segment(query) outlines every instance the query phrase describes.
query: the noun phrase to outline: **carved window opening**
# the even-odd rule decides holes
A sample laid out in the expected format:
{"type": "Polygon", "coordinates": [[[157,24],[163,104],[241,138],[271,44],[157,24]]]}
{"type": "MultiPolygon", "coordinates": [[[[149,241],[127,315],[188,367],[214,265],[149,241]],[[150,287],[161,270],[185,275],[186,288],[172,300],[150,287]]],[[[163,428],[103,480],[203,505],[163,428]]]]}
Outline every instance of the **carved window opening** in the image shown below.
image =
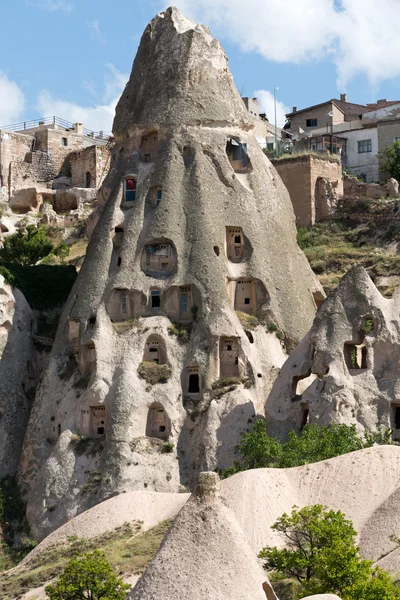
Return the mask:
{"type": "Polygon", "coordinates": [[[229,377],[240,377],[239,366],[239,344],[237,338],[221,338],[220,343],[220,378],[229,377]]]}
{"type": "Polygon", "coordinates": [[[146,436],[151,437],[158,438],[163,440],[168,439],[170,432],[170,424],[168,416],[163,406],[159,403],[154,403],[149,409],[147,420],[146,431],[146,436]]]}
{"type": "Polygon", "coordinates": [[[92,176],[90,172],[88,170],[85,175],[85,187],[87,188],[91,188],[92,178],[92,176]]]}
{"type": "Polygon", "coordinates": [[[151,308],[159,308],[161,305],[161,292],[158,290],[151,290],[150,295],[151,304],[151,308]]]}
{"type": "Polygon", "coordinates": [[[368,368],[367,361],[367,349],[365,343],[358,345],[346,342],[344,345],[344,356],[347,368],[350,372],[354,370],[365,370],[368,368]]]}
{"type": "Polygon", "coordinates": [[[144,162],[150,163],[154,161],[156,157],[158,148],[158,131],[154,131],[144,134],[142,137],[140,149],[144,162]]]}
{"type": "Polygon", "coordinates": [[[244,240],[242,228],[238,227],[227,227],[226,230],[227,257],[230,262],[241,262],[243,258],[244,250],[244,245],[243,240],[244,240]]]}
{"type": "Polygon", "coordinates": [[[59,438],[61,434],[61,424],[58,424],[57,430],[57,434],[59,438]]]}
{"type": "Polygon", "coordinates": [[[161,365],[166,363],[167,361],[165,345],[163,339],[157,334],[152,334],[147,340],[145,346],[143,361],[148,362],[154,362],[161,365]]]}
{"type": "Polygon", "coordinates": [[[122,257],[118,257],[117,260],[117,265],[118,267],[121,266],[122,259],[120,258],[122,257]]]}
{"type": "Polygon", "coordinates": [[[128,304],[127,293],[125,292],[121,292],[121,315],[125,317],[127,316],[128,312],[128,304]]]}
{"type": "Polygon", "coordinates": [[[301,407],[302,412],[301,415],[301,423],[300,430],[304,430],[303,429],[309,422],[309,405],[307,404],[302,404],[301,407]]]}
{"type": "Polygon", "coordinates": [[[90,408],[90,437],[99,437],[103,436],[105,432],[106,422],[106,406],[95,406],[90,408]]]}
{"type": "Polygon", "coordinates": [[[226,151],[229,162],[236,173],[246,173],[251,170],[251,163],[248,156],[247,151],[247,144],[232,138],[228,140],[226,147],[226,151]]]}
{"type": "Polygon", "coordinates": [[[180,287],[180,297],[179,312],[179,316],[180,320],[186,320],[191,319],[192,297],[191,286],[180,287]]]}
{"type": "Polygon", "coordinates": [[[200,384],[200,372],[198,366],[191,366],[186,368],[187,386],[187,393],[193,395],[199,395],[201,391],[200,384]]]}
{"type": "Polygon", "coordinates": [[[164,278],[166,277],[175,270],[177,261],[176,258],[176,252],[171,242],[153,242],[144,246],[141,259],[141,267],[145,274],[154,277],[164,278]]]}
{"type": "Polygon", "coordinates": [[[136,194],[137,186],[136,179],[133,177],[127,177],[126,179],[125,177],[124,190],[124,199],[126,203],[134,202],[136,199],[136,194]]]}

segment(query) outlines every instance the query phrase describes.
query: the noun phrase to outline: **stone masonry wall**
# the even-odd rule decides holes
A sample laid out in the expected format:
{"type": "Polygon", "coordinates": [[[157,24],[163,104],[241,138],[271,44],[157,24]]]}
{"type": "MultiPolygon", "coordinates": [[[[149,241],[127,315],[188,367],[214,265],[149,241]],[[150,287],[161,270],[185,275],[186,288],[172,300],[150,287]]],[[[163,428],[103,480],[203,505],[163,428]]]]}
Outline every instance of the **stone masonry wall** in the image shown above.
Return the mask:
{"type": "Polygon", "coordinates": [[[33,135],[24,135],[16,133],[4,132],[0,132],[0,198],[8,198],[15,187],[28,187],[37,181],[30,166],[26,161],[26,157],[31,151],[34,139],[33,135]]]}
{"type": "Polygon", "coordinates": [[[310,155],[294,157],[277,161],[272,161],[289,192],[296,217],[296,225],[312,226],[319,217],[319,213],[325,213],[322,206],[319,206],[320,199],[317,192],[317,179],[322,178],[328,179],[331,182],[333,190],[337,197],[343,196],[343,183],[341,163],[320,158],[310,155]]]}
{"type": "Polygon", "coordinates": [[[91,178],[90,187],[97,188],[101,185],[108,171],[110,160],[110,151],[108,147],[92,146],[71,154],[70,158],[71,168],[72,185],[76,187],[87,187],[86,175],[89,171],[91,178]]]}

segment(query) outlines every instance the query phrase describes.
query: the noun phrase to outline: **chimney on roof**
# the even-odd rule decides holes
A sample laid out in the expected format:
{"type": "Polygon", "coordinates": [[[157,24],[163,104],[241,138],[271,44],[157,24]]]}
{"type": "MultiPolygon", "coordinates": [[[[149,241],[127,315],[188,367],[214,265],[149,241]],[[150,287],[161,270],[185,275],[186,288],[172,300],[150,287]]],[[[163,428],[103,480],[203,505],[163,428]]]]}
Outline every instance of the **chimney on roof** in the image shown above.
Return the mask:
{"type": "Polygon", "coordinates": [[[347,94],[343,93],[344,94],[340,94],[340,100],[341,102],[345,102],[349,101],[347,99],[347,94]]]}
{"type": "Polygon", "coordinates": [[[292,110],[293,113],[296,113],[297,112],[297,108],[295,105],[292,110]]]}
{"type": "Polygon", "coordinates": [[[377,104],[378,106],[384,104],[388,103],[387,102],[387,99],[379,99],[378,101],[377,99],[377,104]]]}
{"type": "Polygon", "coordinates": [[[81,123],[75,123],[74,126],[74,130],[76,134],[83,135],[83,124],[81,123]]]}

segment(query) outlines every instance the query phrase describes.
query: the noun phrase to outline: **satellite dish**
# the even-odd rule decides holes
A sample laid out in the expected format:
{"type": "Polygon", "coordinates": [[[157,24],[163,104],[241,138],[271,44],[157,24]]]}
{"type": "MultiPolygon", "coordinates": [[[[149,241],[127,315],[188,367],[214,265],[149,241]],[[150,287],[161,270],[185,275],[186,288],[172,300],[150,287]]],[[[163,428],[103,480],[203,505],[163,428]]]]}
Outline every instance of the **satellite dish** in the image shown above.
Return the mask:
{"type": "Polygon", "coordinates": [[[332,111],[331,110],[328,114],[328,116],[333,117],[334,116],[334,112],[332,111]]]}

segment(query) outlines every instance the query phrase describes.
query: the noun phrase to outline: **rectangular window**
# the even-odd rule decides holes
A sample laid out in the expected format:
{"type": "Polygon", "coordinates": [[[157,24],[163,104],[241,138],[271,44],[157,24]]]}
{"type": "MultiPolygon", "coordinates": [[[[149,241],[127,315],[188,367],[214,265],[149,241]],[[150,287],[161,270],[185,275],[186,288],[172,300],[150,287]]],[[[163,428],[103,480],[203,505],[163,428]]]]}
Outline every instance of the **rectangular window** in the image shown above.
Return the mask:
{"type": "Polygon", "coordinates": [[[136,199],[136,180],[133,178],[127,178],[125,181],[125,201],[128,202],[135,201],[136,199]]]}
{"type": "Polygon", "coordinates": [[[61,146],[66,147],[68,146],[68,139],[66,137],[62,137],[61,140],[61,146]]]}
{"type": "Polygon", "coordinates": [[[162,198],[162,189],[158,189],[157,192],[156,201],[157,199],[157,205],[159,204],[162,198]]]}
{"type": "Polygon", "coordinates": [[[180,301],[180,310],[183,314],[184,313],[188,312],[188,298],[187,294],[181,294],[180,301]]]}
{"type": "Polygon", "coordinates": [[[366,139],[368,140],[362,140],[358,141],[358,153],[365,153],[372,152],[372,140],[370,139],[366,139]]]}
{"type": "Polygon", "coordinates": [[[274,143],[269,143],[268,141],[267,146],[267,151],[273,151],[274,149],[274,143]]]}
{"type": "Polygon", "coordinates": [[[318,123],[317,119],[307,119],[306,122],[306,126],[309,127],[317,127],[317,123],[318,123]]]}
{"type": "Polygon", "coordinates": [[[127,295],[126,293],[122,293],[121,296],[121,313],[123,314],[127,314],[127,295]]]}
{"type": "Polygon", "coordinates": [[[160,291],[151,291],[151,306],[152,308],[156,308],[160,307],[160,291]]]}

